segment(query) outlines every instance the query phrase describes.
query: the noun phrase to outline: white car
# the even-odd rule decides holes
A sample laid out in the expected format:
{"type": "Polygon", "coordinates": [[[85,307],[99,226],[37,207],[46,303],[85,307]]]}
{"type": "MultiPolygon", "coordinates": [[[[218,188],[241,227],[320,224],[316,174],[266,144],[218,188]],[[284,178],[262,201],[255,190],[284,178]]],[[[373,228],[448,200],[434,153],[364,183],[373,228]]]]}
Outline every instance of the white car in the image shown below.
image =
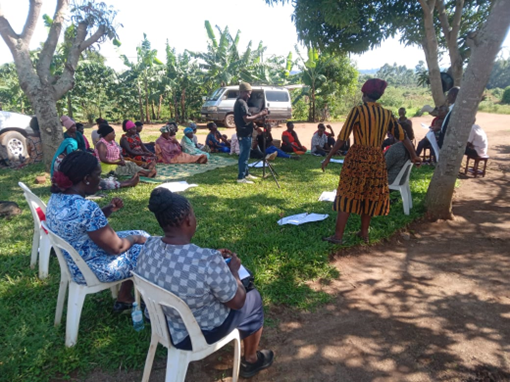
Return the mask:
{"type": "Polygon", "coordinates": [[[3,111],[0,111],[0,145],[4,146],[5,150],[2,150],[7,157],[8,160],[18,160],[22,157],[27,157],[26,137],[34,133],[30,125],[32,118],[33,117],[21,114],[3,111]]]}

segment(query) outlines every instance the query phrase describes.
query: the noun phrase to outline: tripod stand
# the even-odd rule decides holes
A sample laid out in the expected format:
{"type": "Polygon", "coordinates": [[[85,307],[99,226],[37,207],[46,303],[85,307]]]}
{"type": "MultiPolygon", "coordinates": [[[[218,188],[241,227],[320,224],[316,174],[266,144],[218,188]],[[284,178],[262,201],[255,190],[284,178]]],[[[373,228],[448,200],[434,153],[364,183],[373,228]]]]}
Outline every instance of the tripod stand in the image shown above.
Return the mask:
{"type": "Polygon", "coordinates": [[[268,175],[266,175],[266,166],[271,176],[272,174],[273,179],[278,187],[279,188],[281,188],[277,179],[278,175],[276,171],[266,158],[266,138],[264,134],[265,134],[266,130],[266,124],[268,123],[265,118],[264,121],[264,130],[262,134],[263,134],[262,145],[261,149],[262,151],[263,157],[257,161],[253,164],[253,168],[262,161],[262,167],[263,173],[262,178],[264,179],[268,177],[268,175]]]}

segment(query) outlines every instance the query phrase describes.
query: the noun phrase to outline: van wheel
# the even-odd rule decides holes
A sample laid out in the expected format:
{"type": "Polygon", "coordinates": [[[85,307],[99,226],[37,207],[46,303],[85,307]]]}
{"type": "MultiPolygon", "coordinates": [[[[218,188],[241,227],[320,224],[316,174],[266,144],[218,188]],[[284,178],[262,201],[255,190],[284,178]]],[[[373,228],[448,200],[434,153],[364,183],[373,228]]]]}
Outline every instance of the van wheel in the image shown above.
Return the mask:
{"type": "Polygon", "coordinates": [[[225,117],[224,124],[227,128],[233,128],[237,127],[235,125],[234,115],[233,114],[229,114],[225,117]]]}
{"type": "Polygon", "coordinates": [[[5,147],[6,155],[8,160],[20,160],[20,156],[26,158],[27,154],[26,141],[24,136],[20,133],[16,131],[8,131],[0,136],[0,144],[5,147]]]}

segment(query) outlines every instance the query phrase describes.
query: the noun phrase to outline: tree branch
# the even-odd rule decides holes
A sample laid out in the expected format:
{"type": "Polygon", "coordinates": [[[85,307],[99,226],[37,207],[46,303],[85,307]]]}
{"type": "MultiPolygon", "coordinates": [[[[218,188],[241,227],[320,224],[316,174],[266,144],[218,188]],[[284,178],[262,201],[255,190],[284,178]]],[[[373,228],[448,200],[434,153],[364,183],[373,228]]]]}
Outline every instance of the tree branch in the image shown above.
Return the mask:
{"type": "Polygon", "coordinates": [[[4,40],[14,56],[15,52],[16,44],[17,40],[20,36],[16,34],[9,22],[6,18],[1,7],[0,8],[0,34],[4,40]]]}
{"type": "Polygon", "coordinates": [[[458,37],[459,32],[461,23],[462,13],[464,8],[465,0],[457,0],[456,5],[455,13],[454,16],[451,29],[451,37],[455,39],[455,41],[458,37]]]}
{"type": "Polygon", "coordinates": [[[29,0],[30,5],[29,6],[29,10],[26,21],[21,34],[20,37],[27,46],[29,45],[37,23],[40,13],[42,5],[42,0],[29,0]]]}
{"type": "Polygon", "coordinates": [[[444,0],[440,0],[436,2],[436,8],[438,12],[438,17],[440,21],[441,27],[446,40],[449,44],[450,40],[450,27],[447,14],[445,9],[444,0]]]}
{"type": "Polygon", "coordinates": [[[39,61],[37,65],[37,72],[42,81],[50,82],[50,67],[59,39],[63,25],[66,12],[69,4],[69,0],[58,0],[57,3],[52,25],[51,25],[48,37],[39,56],[39,61]]]}
{"type": "Polygon", "coordinates": [[[80,45],[80,53],[92,45],[96,42],[106,33],[106,29],[104,25],[100,25],[102,26],[99,26],[95,33],[92,35],[80,45]]]}

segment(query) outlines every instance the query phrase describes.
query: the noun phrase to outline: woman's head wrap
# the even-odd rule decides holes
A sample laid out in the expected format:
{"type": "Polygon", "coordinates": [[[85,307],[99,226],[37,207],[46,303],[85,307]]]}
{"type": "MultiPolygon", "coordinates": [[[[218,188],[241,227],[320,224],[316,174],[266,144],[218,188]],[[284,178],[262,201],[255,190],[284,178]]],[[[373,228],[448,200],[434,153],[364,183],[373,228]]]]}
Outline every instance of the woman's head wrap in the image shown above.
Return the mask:
{"type": "Polygon", "coordinates": [[[193,133],[193,129],[192,127],[188,127],[184,129],[184,134],[193,133]]]}
{"type": "Polygon", "coordinates": [[[196,123],[192,122],[190,122],[188,126],[190,128],[194,131],[198,128],[197,127],[196,123]]]}
{"type": "Polygon", "coordinates": [[[110,126],[106,124],[102,124],[98,129],[98,134],[102,137],[104,138],[112,132],[115,130],[110,126]]]}
{"type": "Polygon", "coordinates": [[[170,129],[171,130],[169,125],[166,125],[162,127],[161,126],[160,131],[162,133],[170,133],[170,129]]]}
{"type": "Polygon", "coordinates": [[[366,81],[361,90],[363,94],[375,100],[379,99],[384,93],[385,90],[388,84],[386,81],[379,79],[370,79],[366,81]]]}
{"type": "Polygon", "coordinates": [[[135,123],[134,123],[130,120],[127,121],[125,126],[126,130],[129,130],[136,127],[135,123]]]}
{"type": "Polygon", "coordinates": [[[63,115],[60,119],[61,123],[63,124],[67,131],[69,129],[74,125],[75,125],[75,121],[71,119],[71,118],[66,115],[63,115]]]}

